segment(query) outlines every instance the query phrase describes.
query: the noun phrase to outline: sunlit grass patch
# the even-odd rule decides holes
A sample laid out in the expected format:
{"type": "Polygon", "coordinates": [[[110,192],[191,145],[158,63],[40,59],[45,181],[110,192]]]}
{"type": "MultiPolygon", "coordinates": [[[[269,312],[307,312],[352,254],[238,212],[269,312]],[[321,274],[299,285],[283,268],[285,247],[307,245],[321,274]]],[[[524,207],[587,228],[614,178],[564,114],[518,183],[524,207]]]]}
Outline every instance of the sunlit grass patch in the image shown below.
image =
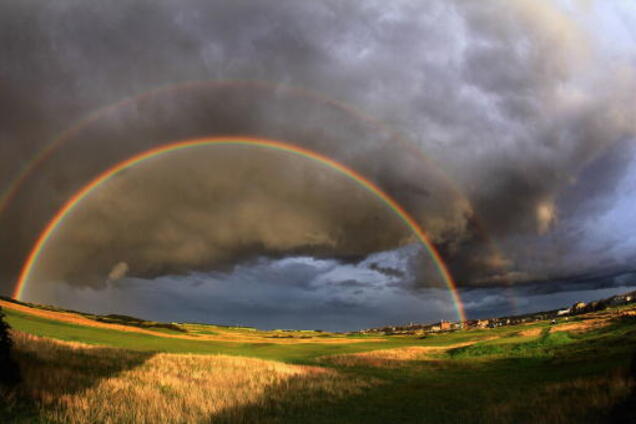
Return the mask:
{"type": "Polygon", "coordinates": [[[581,333],[590,331],[610,325],[613,322],[608,318],[598,318],[594,319],[579,320],[575,322],[571,322],[561,323],[553,327],[553,331],[561,331],[576,332],[581,333]]]}
{"type": "MultiPolygon", "coordinates": [[[[218,414],[239,423],[244,406],[275,405],[283,400],[309,406],[314,400],[311,395],[338,399],[355,394],[372,384],[371,380],[341,374],[334,370],[313,366],[300,366],[258,359],[217,355],[184,355],[138,352],[51,340],[15,332],[16,351],[24,376],[24,383],[17,389],[20,398],[32,401],[41,419],[56,422],[83,423],[109,422],[116,423],[185,423],[210,421],[218,414]]],[[[14,395],[4,400],[16,399],[14,395]]]]}
{"type": "Polygon", "coordinates": [[[575,340],[566,332],[550,332],[549,329],[545,329],[539,338],[531,337],[514,337],[482,342],[467,346],[449,350],[449,355],[453,358],[465,358],[485,356],[496,356],[527,357],[544,356],[548,354],[550,349],[556,346],[572,343],[575,340]]]}
{"type": "Polygon", "coordinates": [[[434,360],[441,354],[451,349],[470,345],[476,342],[471,341],[453,345],[445,346],[412,346],[397,348],[376,350],[368,352],[326,356],[321,358],[322,362],[328,363],[339,366],[351,367],[360,366],[390,368],[407,366],[411,366],[421,359],[434,360]]]}

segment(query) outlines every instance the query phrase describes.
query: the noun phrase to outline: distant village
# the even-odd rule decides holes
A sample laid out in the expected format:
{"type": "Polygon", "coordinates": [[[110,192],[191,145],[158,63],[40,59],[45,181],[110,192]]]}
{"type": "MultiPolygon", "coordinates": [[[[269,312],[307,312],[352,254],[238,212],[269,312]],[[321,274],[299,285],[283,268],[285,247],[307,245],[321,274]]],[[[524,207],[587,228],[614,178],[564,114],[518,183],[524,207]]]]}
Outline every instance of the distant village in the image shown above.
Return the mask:
{"type": "Polygon", "coordinates": [[[411,323],[407,325],[391,326],[363,329],[349,334],[409,335],[423,335],[434,333],[448,332],[463,329],[483,329],[528,323],[545,320],[552,320],[553,324],[559,321],[567,321],[569,317],[591,312],[600,311],[610,307],[623,305],[636,302],[636,291],[635,291],[588,303],[578,302],[568,308],[532,313],[523,315],[509,316],[485,319],[468,320],[461,322],[442,321],[430,324],[411,323]]]}

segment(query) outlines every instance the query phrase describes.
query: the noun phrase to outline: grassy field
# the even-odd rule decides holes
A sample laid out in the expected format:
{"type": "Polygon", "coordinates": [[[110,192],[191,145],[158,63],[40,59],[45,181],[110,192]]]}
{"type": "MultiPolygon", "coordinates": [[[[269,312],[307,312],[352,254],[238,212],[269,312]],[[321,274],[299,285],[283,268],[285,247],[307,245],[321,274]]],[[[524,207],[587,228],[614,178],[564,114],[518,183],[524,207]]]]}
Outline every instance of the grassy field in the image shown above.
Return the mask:
{"type": "Polygon", "coordinates": [[[624,416],[616,416],[623,402],[633,396],[633,382],[629,377],[629,363],[636,346],[636,318],[625,308],[590,314],[554,326],[545,321],[522,326],[460,331],[421,338],[413,336],[356,337],[310,332],[262,332],[252,329],[183,324],[185,332],[163,328],[123,331],[121,327],[75,321],[67,315],[38,315],[35,310],[13,308],[3,304],[7,319],[14,329],[15,351],[25,379],[15,390],[1,392],[0,422],[145,423],[256,423],[587,423],[624,422],[624,416]]]}

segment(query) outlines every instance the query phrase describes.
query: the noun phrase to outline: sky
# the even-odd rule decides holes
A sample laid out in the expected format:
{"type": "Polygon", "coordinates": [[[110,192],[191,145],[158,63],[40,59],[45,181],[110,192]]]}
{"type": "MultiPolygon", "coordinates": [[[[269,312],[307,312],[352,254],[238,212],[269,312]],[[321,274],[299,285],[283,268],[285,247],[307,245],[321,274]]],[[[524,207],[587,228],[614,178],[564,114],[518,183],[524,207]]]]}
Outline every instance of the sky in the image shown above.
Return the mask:
{"type": "MultiPolygon", "coordinates": [[[[299,0],[226,1],[128,0],[116,3],[64,0],[48,3],[11,0],[0,4],[0,109],[0,197],[0,293],[9,296],[38,237],[63,204],[98,175],[132,156],[176,141],[228,136],[278,140],[321,154],[363,176],[396,201],[426,233],[454,279],[469,316],[480,317],[557,307],[631,289],[636,259],[635,193],[636,181],[636,6],[629,0],[597,1],[385,1],[299,0]]],[[[253,146],[207,146],[164,154],[123,171],[99,186],[63,219],[43,248],[27,282],[23,299],[103,313],[115,312],[171,321],[208,321],[261,327],[347,329],[403,322],[457,319],[457,308],[432,257],[393,210],[358,183],[318,161],[253,146]]]]}

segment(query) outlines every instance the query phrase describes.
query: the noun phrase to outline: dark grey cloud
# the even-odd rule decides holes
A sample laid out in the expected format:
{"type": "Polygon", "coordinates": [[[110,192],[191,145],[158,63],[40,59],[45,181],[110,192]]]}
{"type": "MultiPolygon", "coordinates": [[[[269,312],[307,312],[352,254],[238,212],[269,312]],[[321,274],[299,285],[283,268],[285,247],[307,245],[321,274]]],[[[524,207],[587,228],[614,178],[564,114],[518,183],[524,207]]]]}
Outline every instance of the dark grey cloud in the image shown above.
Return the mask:
{"type": "MultiPolygon", "coordinates": [[[[141,316],[148,319],[170,321],[209,322],[227,325],[244,325],[262,328],[315,328],[339,331],[413,322],[434,322],[440,319],[457,320],[456,307],[449,292],[443,288],[421,288],[414,293],[408,277],[413,271],[406,261],[414,247],[376,253],[356,264],[305,256],[280,259],[262,258],[237,265],[230,271],[159,277],[155,279],[126,278],[97,287],[80,287],[63,283],[47,286],[28,295],[34,300],[50,302],[70,308],[104,314],[115,313],[141,316]],[[378,261],[393,264],[406,278],[380,272],[370,265],[378,261]]],[[[587,302],[634,290],[636,286],[636,272],[580,276],[547,284],[539,282],[521,284],[505,289],[496,286],[463,288],[460,293],[469,317],[478,318],[520,314],[566,307],[578,301],[587,302]]]]}
{"type": "MultiPolygon", "coordinates": [[[[615,184],[626,181],[634,151],[622,147],[611,150],[617,141],[634,139],[635,44],[633,29],[634,10],[615,1],[589,8],[546,2],[397,1],[356,3],[340,1],[124,1],[115,5],[64,0],[44,5],[34,1],[9,1],[0,6],[0,108],[10,112],[0,117],[0,191],[11,186],[12,178],[41,147],[92,110],[129,98],[121,107],[103,112],[79,130],[29,177],[0,220],[0,277],[7,292],[39,231],[69,196],[104,169],[136,153],[174,140],[221,135],[246,135],[286,140],[327,155],[368,176],[401,203],[427,230],[461,286],[504,284],[546,279],[592,269],[625,267],[636,249],[629,241],[617,249],[600,249],[616,240],[590,228],[593,221],[612,222],[608,209],[626,217],[631,207],[615,184]],[[267,84],[194,85],[133,98],[154,88],[194,80],[259,80],[267,84]],[[381,127],[338,103],[343,102],[387,125],[381,127]],[[300,87],[320,95],[304,94],[287,86],[300,87]],[[430,162],[415,154],[424,151],[430,162]]],[[[129,264],[128,277],[145,278],[221,270],[256,257],[307,254],[355,263],[373,253],[409,244],[414,239],[378,202],[319,167],[251,152],[242,155],[227,149],[222,156],[167,159],[144,169],[145,176],[131,169],[89,199],[58,233],[36,271],[39,279],[95,287],[104,286],[117,263],[129,264]]],[[[413,273],[410,287],[416,291],[440,282],[427,259],[413,273]]]]}
{"type": "Polygon", "coordinates": [[[482,318],[509,315],[517,315],[540,311],[546,311],[570,306],[578,302],[588,302],[602,299],[635,290],[636,284],[636,274],[632,272],[621,272],[623,273],[586,275],[573,276],[567,279],[551,280],[548,284],[544,281],[519,284],[504,291],[499,287],[491,287],[469,288],[462,290],[461,295],[465,306],[471,317],[482,318]]]}
{"type": "Polygon", "coordinates": [[[385,274],[371,267],[373,263],[390,263],[405,276],[413,272],[407,258],[420,249],[415,246],[407,246],[397,250],[375,253],[356,264],[307,256],[291,256],[280,259],[262,258],[238,264],[228,271],[165,276],[152,279],[126,278],[116,281],[110,281],[99,287],[70,285],[66,283],[50,284],[31,290],[27,295],[31,299],[99,313],[123,313],[140,315],[150,319],[211,322],[230,325],[237,324],[256,326],[262,328],[318,328],[334,330],[354,329],[372,325],[378,326],[389,321],[407,322],[415,317],[426,321],[439,317],[456,318],[454,307],[448,290],[441,288],[429,288],[413,297],[408,279],[385,274]]]}
{"type": "Polygon", "coordinates": [[[93,193],[67,217],[47,244],[33,276],[33,281],[43,284],[49,281],[67,281],[74,284],[101,285],[119,264],[126,263],[131,276],[154,276],[172,273],[187,273],[194,269],[217,269],[230,267],[238,260],[245,260],[257,254],[281,256],[294,253],[305,253],[353,259],[381,249],[389,249],[414,239],[410,230],[385,204],[350,179],[322,165],[281,152],[245,146],[216,146],[196,148],[151,159],[114,177],[93,193]]]}

